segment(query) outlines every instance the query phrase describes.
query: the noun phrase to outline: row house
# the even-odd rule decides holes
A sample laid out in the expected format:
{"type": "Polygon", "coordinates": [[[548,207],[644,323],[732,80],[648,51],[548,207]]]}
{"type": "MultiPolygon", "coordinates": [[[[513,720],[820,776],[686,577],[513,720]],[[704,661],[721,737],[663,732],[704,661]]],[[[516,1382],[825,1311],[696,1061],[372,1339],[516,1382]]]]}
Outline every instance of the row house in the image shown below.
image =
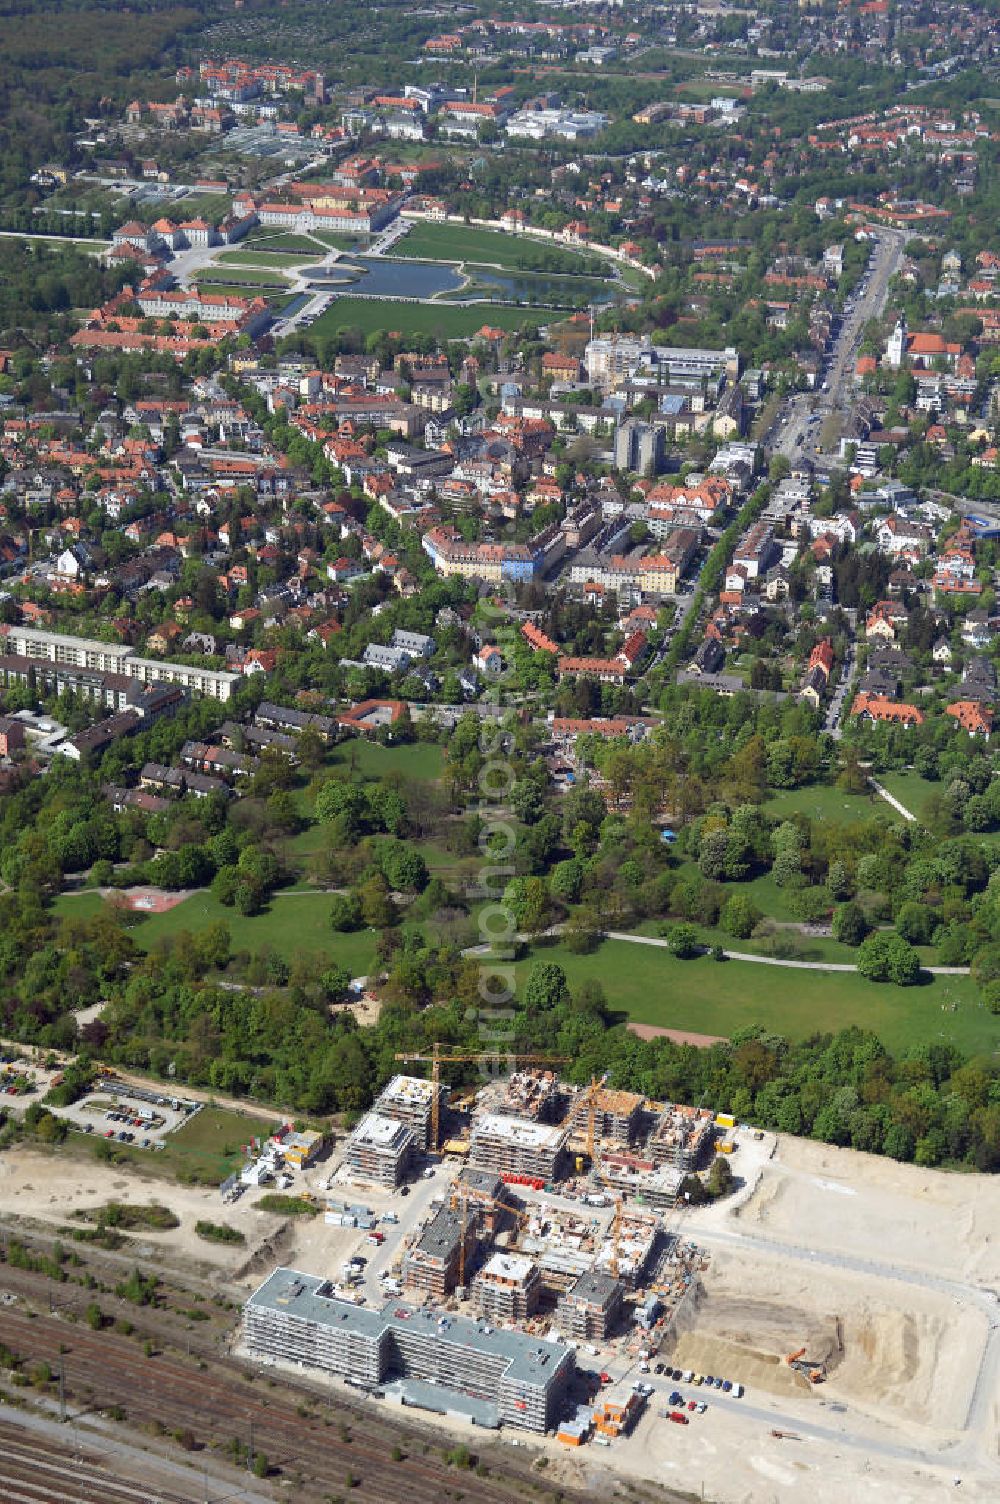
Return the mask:
{"type": "Polygon", "coordinates": [[[908,729],[924,724],[924,712],[911,704],[891,700],[883,696],[862,691],[856,695],[851,708],[850,716],[864,720],[872,724],[896,724],[908,729]]]}

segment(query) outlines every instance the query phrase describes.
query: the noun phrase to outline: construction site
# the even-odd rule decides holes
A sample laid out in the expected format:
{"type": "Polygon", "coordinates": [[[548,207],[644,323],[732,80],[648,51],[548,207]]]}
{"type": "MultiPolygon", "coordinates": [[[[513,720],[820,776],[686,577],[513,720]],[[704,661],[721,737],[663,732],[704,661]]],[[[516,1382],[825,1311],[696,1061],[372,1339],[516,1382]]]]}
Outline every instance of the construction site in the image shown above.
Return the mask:
{"type": "MultiPolygon", "coordinates": [[[[144,1179],[129,1166],[75,1161],[20,1145],[0,1159],[7,1220],[52,1243],[73,1217],[114,1199],[140,1207],[156,1196],[179,1224],[142,1232],[125,1257],[182,1270],[241,1306],[282,1270],[258,1303],[263,1311],[214,1343],[275,1372],[274,1384],[309,1384],[335,1405],[362,1401],[373,1426],[391,1424],[391,1406],[403,1406],[446,1446],[524,1446],[527,1467],[544,1459],[549,1481],[606,1498],[610,1479],[689,1494],[701,1489],[719,1504],[796,1503],[807,1493],[813,1504],[931,1502],[956,1489],[981,1504],[1000,1496],[1000,1312],[1000,1183],[988,1175],[952,1175],[758,1130],[717,1113],[613,1096],[607,1082],[571,1087],[545,1062],[475,1093],[444,1088],[445,1054],[438,1052],[439,1081],[390,1083],[377,1116],[410,1143],[399,1184],[348,1154],[349,1133],[321,1143],[276,1122],[271,1138],[252,1140],[257,1161],[274,1159],[274,1180],[314,1214],[289,1217],[254,1179],[224,1213],[245,1243],[205,1244],[195,1228],[218,1215],[219,1189],[144,1179]],[[474,1164],[470,1146],[479,1124],[492,1117],[556,1134],[562,1153],[555,1180],[504,1167],[502,1134],[492,1136],[490,1168],[474,1164]],[[683,1186],[686,1173],[706,1184],[723,1164],[733,1166],[728,1192],[708,1201],[683,1186]],[[672,1205],[657,1205],[649,1191],[663,1171],[683,1176],[672,1205]]],[[[7,1315],[17,1350],[48,1360],[67,1336],[66,1324],[52,1324],[51,1349],[32,1346],[46,1331],[40,1309],[7,1315]]],[[[66,1385],[76,1384],[81,1323],[70,1332],[66,1385]]],[[[4,1281],[16,1291],[30,1275],[8,1264],[4,1281]]],[[[75,1298],[72,1282],[60,1286],[59,1302],[75,1298]]]]}
{"type": "MultiPolygon", "coordinates": [[[[637,1376],[644,1373],[706,1263],[704,1252],[669,1226],[684,1176],[706,1168],[730,1131],[709,1112],[674,1108],[594,1081],[586,1088],[571,1087],[541,1060],[453,1100],[440,1070],[454,1060],[436,1049],[421,1061],[431,1066],[431,1080],[395,1075],[343,1144],[326,1177],[325,1245],[332,1250],[363,1234],[372,1252],[337,1260],[300,1261],[312,1274],[282,1271],[282,1289],[315,1288],[309,1300],[270,1294],[267,1280],[248,1308],[247,1346],[274,1359],[309,1363],[309,1351],[325,1354],[317,1365],[355,1384],[383,1389],[391,1363],[376,1356],[386,1331],[422,1312],[442,1339],[459,1321],[485,1340],[496,1330],[571,1356],[557,1395],[545,1403],[546,1417],[559,1410],[567,1446],[631,1430],[642,1393],[637,1376]],[[565,1378],[579,1350],[599,1361],[589,1377],[565,1378]],[[283,1306],[295,1303],[312,1313],[294,1339],[283,1306]],[[334,1346],[311,1347],[321,1327],[342,1334],[334,1346]],[[358,1343],[362,1328],[371,1337],[362,1363],[358,1343]],[[594,1405],[594,1384],[614,1416],[594,1405]]],[[[449,1341],[449,1406],[481,1425],[499,1423],[498,1415],[462,1372],[460,1344],[449,1341]]],[[[439,1410],[441,1395],[427,1392],[428,1378],[413,1370],[389,1397],[439,1410]]]]}
{"type": "MultiPolygon", "coordinates": [[[[549,1441],[567,1484],[593,1489],[612,1455],[616,1474],[671,1481],[679,1488],[703,1474],[718,1499],[796,1498],[806,1472],[816,1498],[840,1502],[822,1469],[870,1447],[873,1475],[928,1437],[953,1459],[964,1458],[962,1437],[994,1420],[997,1354],[983,1298],[914,1272],[901,1276],[880,1267],[886,1247],[915,1261],[939,1248],[941,1235],[927,1207],[918,1219],[884,1188],[866,1194],[817,1164],[840,1152],[783,1138],[780,1151],[803,1162],[789,1169],[774,1160],[779,1141],[720,1112],[656,1102],[595,1081],[581,1088],[567,1084],[547,1061],[453,1098],[440,1080],[448,1058],[437,1050],[425,1057],[431,1071],[426,1153],[414,1148],[403,1183],[397,1187],[355,1179],[347,1145],[328,1180],[355,1201],[352,1232],[314,1226],[297,1236],[296,1266],[329,1275],[335,1248],[369,1244],[334,1297],[373,1313],[422,1312],[434,1332],[460,1320],[570,1352],[574,1366],[550,1411],[549,1441]],[[692,1194],[690,1175],[704,1183],[722,1160],[731,1192],[713,1201],[692,1194]],[[893,1217],[909,1229],[901,1241],[893,1217]]],[[[446,1411],[449,1425],[490,1423],[451,1348],[448,1405],[423,1381],[382,1380],[386,1399],[446,1411]]],[[[855,1155],[842,1155],[843,1174],[861,1164],[878,1180],[917,1172],[855,1155]]],[[[413,1097],[404,1078],[383,1092],[381,1103],[413,1097]]],[[[866,1499],[864,1474],[850,1496],[866,1499]]]]}

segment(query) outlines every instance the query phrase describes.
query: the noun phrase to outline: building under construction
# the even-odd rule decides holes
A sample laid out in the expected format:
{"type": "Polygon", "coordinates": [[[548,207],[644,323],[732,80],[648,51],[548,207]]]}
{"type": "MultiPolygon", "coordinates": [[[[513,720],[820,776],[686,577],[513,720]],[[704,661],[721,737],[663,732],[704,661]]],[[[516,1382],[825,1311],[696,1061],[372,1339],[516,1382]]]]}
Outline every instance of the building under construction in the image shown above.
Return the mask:
{"type": "Polygon", "coordinates": [[[422,1294],[432,1300],[442,1301],[458,1286],[463,1268],[462,1249],[463,1239],[465,1245],[464,1268],[469,1272],[477,1244],[478,1215],[472,1207],[465,1213],[442,1207],[427,1223],[415,1244],[407,1251],[403,1263],[403,1283],[408,1291],[422,1294]]]}
{"type": "Polygon", "coordinates": [[[477,1169],[469,1165],[464,1165],[454,1184],[454,1195],[459,1203],[464,1202],[479,1213],[484,1231],[494,1234],[502,1227],[511,1209],[506,1187],[499,1175],[491,1171],[477,1169]]]}
{"type": "Polygon", "coordinates": [[[658,1118],[649,1139],[647,1149],[649,1157],[656,1165],[669,1165],[684,1175],[695,1171],[706,1156],[715,1136],[715,1128],[712,1111],[683,1106],[666,1106],[658,1118]]]}
{"type": "Polygon", "coordinates": [[[473,1293],[480,1314],[491,1322],[513,1322],[526,1320],[537,1310],[542,1288],[539,1272],[532,1260],[522,1255],[496,1252],[489,1259],[474,1282],[473,1293]]]}
{"type": "Polygon", "coordinates": [[[439,1098],[439,1110],[443,1112],[448,1090],[447,1086],[440,1084],[436,1087],[432,1081],[397,1074],[388,1083],[374,1104],[374,1111],[384,1117],[400,1122],[412,1131],[417,1148],[425,1152],[431,1146],[434,1094],[439,1098]]]}
{"type": "Polygon", "coordinates": [[[571,1124],[576,1136],[589,1136],[592,1121],[595,1141],[605,1141],[625,1145],[631,1144],[642,1135],[644,1098],[637,1094],[600,1087],[592,1087],[583,1091],[576,1096],[572,1109],[571,1124]]]}
{"type": "Polygon", "coordinates": [[[661,1244],[661,1222],[657,1214],[624,1207],[617,1214],[607,1237],[597,1251],[594,1266],[596,1270],[615,1273],[628,1290],[638,1288],[654,1261],[661,1244]]]}
{"type": "Polygon", "coordinates": [[[516,1071],[504,1080],[502,1093],[495,1103],[495,1110],[501,1115],[548,1123],[556,1123],[562,1119],[564,1110],[564,1088],[559,1078],[551,1071],[516,1071]]]}
{"type": "Polygon", "coordinates": [[[470,1146],[470,1164],[475,1168],[489,1170],[498,1175],[523,1175],[549,1182],[557,1178],[563,1163],[568,1135],[566,1129],[498,1114],[488,1114],[477,1121],[472,1130],[470,1146]]]}
{"type": "Polygon", "coordinates": [[[604,1151],[601,1160],[601,1181],[607,1187],[634,1197],[638,1197],[658,1211],[670,1210],[675,1204],[685,1173],[669,1163],[655,1164],[646,1151],[630,1152],[624,1150],[604,1151]]]}
{"type": "Polygon", "coordinates": [[[470,1320],[391,1301],[379,1312],[336,1298],[330,1281],[287,1268],[278,1268],[249,1299],[243,1312],[246,1346],[257,1356],[306,1365],[369,1387],[395,1384],[404,1401],[464,1413],[487,1427],[506,1423],[542,1434],[557,1423],[576,1367],[572,1348],[470,1320]]]}
{"type": "Polygon", "coordinates": [[[581,1275],[560,1299],[557,1310],[557,1319],[561,1333],[576,1341],[604,1341],[621,1322],[624,1303],[622,1284],[609,1273],[593,1270],[581,1275]]]}
{"type": "Polygon", "coordinates": [[[347,1140],[343,1157],[353,1177],[395,1189],[403,1180],[414,1155],[415,1145],[413,1131],[401,1122],[385,1116],[373,1110],[364,1117],[347,1140]]]}

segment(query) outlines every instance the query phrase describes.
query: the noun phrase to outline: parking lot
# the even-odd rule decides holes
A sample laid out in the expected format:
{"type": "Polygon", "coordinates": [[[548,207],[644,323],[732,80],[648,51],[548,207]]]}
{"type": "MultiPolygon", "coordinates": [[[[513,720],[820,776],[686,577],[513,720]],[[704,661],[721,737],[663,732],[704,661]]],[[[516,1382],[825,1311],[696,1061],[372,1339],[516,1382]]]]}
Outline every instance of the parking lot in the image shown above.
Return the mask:
{"type": "Polygon", "coordinates": [[[59,1109],[60,1114],[82,1131],[151,1149],[162,1147],[166,1136],[187,1121],[200,1108],[200,1104],[123,1088],[114,1082],[103,1081],[96,1090],[67,1107],[59,1109]]]}
{"type": "MultiPolygon", "coordinates": [[[[149,1149],[161,1148],[167,1136],[188,1121],[200,1110],[202,1104],[152,1088],[126,1085],[110,1073],[98,1077],[92,1090],[73,1103],[50,1109],[74,1128],[86,1133],[149,1149]]],[[[22,1112],[33,1102],[43,1101],[52,1087],[59,1084],[62,1074],[58,1067],[46,1068],[41,1062],[12,1054],[0,1058],[0,1097],[13,1112],[22,1112]]]]}

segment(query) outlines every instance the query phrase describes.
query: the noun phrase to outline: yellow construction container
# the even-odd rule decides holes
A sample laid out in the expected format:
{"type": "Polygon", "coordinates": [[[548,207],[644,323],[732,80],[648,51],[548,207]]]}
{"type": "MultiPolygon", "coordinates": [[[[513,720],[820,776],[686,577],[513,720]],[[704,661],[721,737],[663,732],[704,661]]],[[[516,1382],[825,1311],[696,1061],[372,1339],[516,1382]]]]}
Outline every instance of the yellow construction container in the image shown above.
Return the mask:
{"type": "Polygon", "coordinates": [[[733,1153],[735,1146],[732,1141],[726,1141],[716,1144],[716,1152],[729,1155],[733,1153]]]}
{"type": "Polygon", "coordinates": [[[718,1113],[714,1120],[717,1126],[727,1128],[735,1128],[735,1120],[734,1115],[727,1113],[718,1113]]]}

